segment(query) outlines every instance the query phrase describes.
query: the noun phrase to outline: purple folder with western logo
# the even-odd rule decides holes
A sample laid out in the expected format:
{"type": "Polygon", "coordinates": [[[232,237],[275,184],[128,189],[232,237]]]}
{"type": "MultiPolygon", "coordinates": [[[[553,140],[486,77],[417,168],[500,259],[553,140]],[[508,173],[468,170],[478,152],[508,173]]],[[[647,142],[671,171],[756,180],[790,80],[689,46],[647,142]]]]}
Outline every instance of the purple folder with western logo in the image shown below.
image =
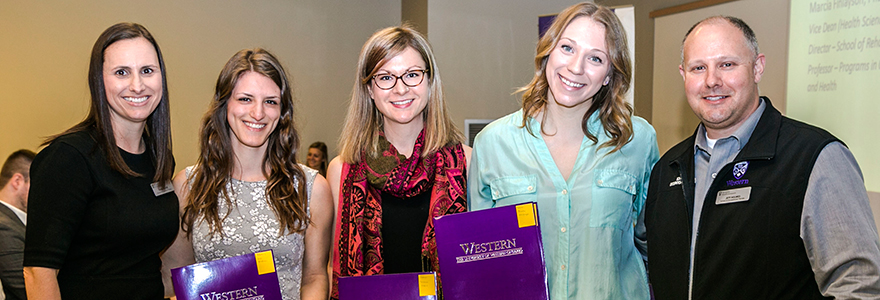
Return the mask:
{"type": "Polygon", "coordinates": [[[423,273],[409,273],[343,277],[339,278],[339,300],[434,300],[438,299],[436,287],[436,277],[434,272],[427,272],[423,273]]]}
{"type": "Polygon", "coordinates": [[[182,300],[206,300],[225,299],[248,300],[282,300],[279,282],[275,267],[272,250],[259,252],[191,265],[171,270],[173,286],[177,299],[182,300]]]}
{"type": "Polygon", "coordinates": [[[521,204],[455,214],[438,217],[434,220],[443,294],[445,299],[549,299],[546,272],[536,202],[521,204]]]}

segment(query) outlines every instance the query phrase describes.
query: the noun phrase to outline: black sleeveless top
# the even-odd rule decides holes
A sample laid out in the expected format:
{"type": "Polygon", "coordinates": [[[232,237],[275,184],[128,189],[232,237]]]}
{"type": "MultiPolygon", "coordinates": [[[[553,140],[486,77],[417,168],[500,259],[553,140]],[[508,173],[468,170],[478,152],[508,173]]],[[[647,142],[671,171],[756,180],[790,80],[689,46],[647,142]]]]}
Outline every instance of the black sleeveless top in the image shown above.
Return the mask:
{"type": "Polygon", "coordinates": [[[381,191],[382,211],[382,256],[384,260],[384,274],[416,272],[424,272],[421,251],[421,244],[425,228],[428,220],[430,204],[430,190],[410,198],[399,198],[381,191]]]}

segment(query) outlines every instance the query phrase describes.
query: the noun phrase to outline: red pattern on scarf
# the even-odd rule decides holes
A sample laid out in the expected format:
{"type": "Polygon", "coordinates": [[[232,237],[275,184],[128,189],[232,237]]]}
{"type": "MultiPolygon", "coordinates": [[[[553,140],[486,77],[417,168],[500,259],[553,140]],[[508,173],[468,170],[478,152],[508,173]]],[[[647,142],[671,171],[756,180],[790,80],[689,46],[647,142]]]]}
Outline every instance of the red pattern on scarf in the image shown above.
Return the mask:
{"type": "Polygon", "coordinates": [[[420,153],[424,143],[424,129],[416,141],[411,157],[403,160],[392,144],[375,159],[368,159],[366,154],[362,153],[362,161],[353,165],[344,164],[342,172],[343,180],[336,225],[335,238],[338,243],[334,249],[333,262],[333,280],[331,298],[338,299],[338,277],[380,274],[384,273],[381,236],[382,212],[380,190],[400,198],[415,196],[430,189],[430,200],[429,217],[423,234],[421,253],[430,262],[432,270],[422,270],[439,272],[439,262],[437,257],[433,218],[439,216],[467,211],[466,192],[466,159],[461,143],[444,147],[422,159],[420,153]],[[386,173],[379,173],[368,165],[368,161],[396,161],[397,165],[386,173]],[[374,179],[384,180],[383,186],[373,186],[368,179],[368,174],[374,179]]]}

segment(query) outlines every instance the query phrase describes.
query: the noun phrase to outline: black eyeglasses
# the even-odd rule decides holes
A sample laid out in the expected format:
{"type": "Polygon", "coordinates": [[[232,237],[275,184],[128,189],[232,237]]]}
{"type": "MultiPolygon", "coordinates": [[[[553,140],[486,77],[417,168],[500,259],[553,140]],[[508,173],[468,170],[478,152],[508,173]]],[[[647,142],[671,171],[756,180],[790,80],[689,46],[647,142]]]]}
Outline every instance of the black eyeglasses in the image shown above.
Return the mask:
{"type": "Polygon", "coordinates": [[[387,73],[385,74],[378,74],[373,76],[373,80],[378,88],[385,90],[393,89],[399,78],[407,87],[414,87],[419,85],[424,79],[425,75],[429,70],[410,70],[405,73],[399,76],[387,73]]]}

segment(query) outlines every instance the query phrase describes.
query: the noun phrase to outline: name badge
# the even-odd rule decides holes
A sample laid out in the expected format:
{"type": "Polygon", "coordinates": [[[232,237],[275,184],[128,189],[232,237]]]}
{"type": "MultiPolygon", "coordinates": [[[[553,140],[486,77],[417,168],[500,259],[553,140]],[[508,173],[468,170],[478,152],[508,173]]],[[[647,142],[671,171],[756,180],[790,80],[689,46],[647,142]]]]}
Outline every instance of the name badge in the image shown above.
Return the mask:
{"type": "Polygon", "coordinates": [[[151,183],[151,187],[153,191],[155,196],[157,197],[168,193],[174,191],[173,185],[170,181],[166,181],[164,189],[160,187],[158,182],[151,183]]]}
{"type": "Polygon", "coordinates": [[[720,191],[717,193],[717,197],[715,202],[717,206],[718,205],[748,201],[750,197],[751,187],[744,187],[740,188],[720,191]]]}

